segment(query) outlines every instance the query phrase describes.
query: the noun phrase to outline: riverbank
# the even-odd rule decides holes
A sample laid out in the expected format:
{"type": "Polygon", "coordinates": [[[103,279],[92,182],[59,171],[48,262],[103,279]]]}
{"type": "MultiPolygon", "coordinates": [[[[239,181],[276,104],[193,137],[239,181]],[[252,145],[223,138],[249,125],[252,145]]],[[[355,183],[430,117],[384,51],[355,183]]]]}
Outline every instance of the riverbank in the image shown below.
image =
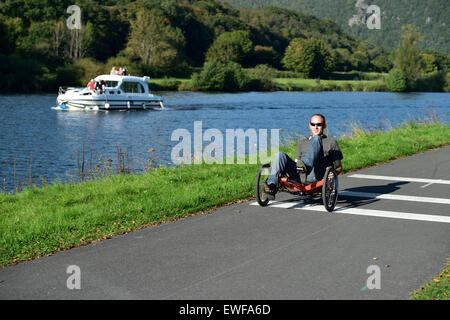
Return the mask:
{"type": "MultiPolygon", "coordinates": [[[[301,75],[290,72],[276,70],[268,68],[255,68],[253,69],[245,69],[248,79],[241,79],[238,81],[247,81],[248,84],[242,88],[235,88],[231,91],[295,91],[318,92],[324,91],[359,92],[391,92],[386,83],[386,79],[389,75],[385,73],[363,72],[348,72],[334,73],[327,79],[313,79],[300,77],[301,75]]],[[[226,90],[198,86],[192,78],[152,78],[149,82],[150,89],[156,91],[228,91],[226,90]]],[[[413,92],[448,92],[449,88],[448,84],[450,80],[449,73],[446,78],[437,83],[433,77],[426,77],[418,79],[414,86],[413,92]]]]}
{"type": "MultiPolygon", "coordinates": [[[[342,91],[349,92],[354,91],[377,92],[388,92],[383,80],[323,80],[315,79],[293,78],[273,78],[270,86],[266,89],[262,88],[254,91],[305,91],[309,92],[332,91],[342,91]]],[[[171,78],[163,78],[161,79],[151,79],[149,83],[151,91],[191,91],[190,84],[191,79],[171,78]]]]}
{"type": "MultiPolygon", "coordinates": [[[[97,241],[138,229],[167,222],[253,197],[254,180],[259,164],[231,165],[209,165],[203,164],[155,169],[144,174],[132,175],[117,175],[78,184],[58,184],[45,187],[28,189],[18,194],[0,194],[0,267],[97,241]]],[[[438,123],[427,124],[409,123],[400,128],[385,132],[366,132],[356,127],[351,134],[338,139],[345,158],[343,164],[345,172],[373,165],[382,162],[450,144],[450,126],[438,123]],[[372,146],[384,146],[379,149],[372,146]]],[[[281,150],[293,156],[296,145],[282,146],[281,150]]]]}
{"type": "MultiPolygon", "coordinates": [[[[248,89],[252,91],[305,91],[309,92],[332,91],[343,91],[348,92],[355,91],[378,92],[388,92],[384,80],[388,74],[378,73],[349,72],[336,73],[329,79],[315,79],[303,78],[291,72],[280,71],[271,69],[266,70],[250,69],[246,69],[251,78],[252,83],[248,89]]],[[[154,91],[199,91],[192,85],[192,79],[188,78],[151,78],[149,85],[150,89],[154,91]]]]}

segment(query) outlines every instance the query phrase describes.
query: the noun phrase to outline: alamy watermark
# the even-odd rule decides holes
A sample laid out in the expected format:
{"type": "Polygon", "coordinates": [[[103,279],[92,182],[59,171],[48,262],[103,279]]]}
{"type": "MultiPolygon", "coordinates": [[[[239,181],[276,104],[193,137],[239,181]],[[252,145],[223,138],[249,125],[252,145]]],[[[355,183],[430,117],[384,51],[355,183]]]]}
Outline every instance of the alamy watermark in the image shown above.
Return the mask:
{"type": "Polygon", "coordinates": [[[371,275],[366,279],[366,284],[362,289],[361,287],[361,291],[377,289],[381,289],[381,270],[379,266],[375,265],[371,265],[367,267],[366,273],[371,275]]]}
{"type": "Polygon", "coordinates": [[[190,131],[186,129],[180,128],[173,131],[171,137],[171,141],[179,141],[172,149],[171,159],[174,164],[199,164],[203,163],[210,164],[216,163],[219,164],[246,164],[246,154],[250,165],[258,163],[258,156],[261,163],[270,162],[271,158],[279,152],[279,135],[280,129],[270,129],[270,140],[268,134],[268,129],[255,129],[251,128],[244,131],[243,129],[225,129],[225,142],[224,135],[219,129],[213,128],[208,129],[203,132],[203,125],[202,121],[194,121],[193,139],[190,131]],[[268,154],[268,142],[270,142],[270,157],[268,154]],[[224,152],[224,142],[225,144],[225,155],[224,152]],[[208,145],[204,146],[205,141],[208,145]]]}
{"type": "Polygon", "coordinates": [[[70,5],[67,9],[67,13],[71,14],[66,21],[67,28],[70,30],[76,29],[79,30],[81,29],[81,10],[79,6],[75,5],[70,5]]]}
{"type": "Polygon", "coordinates": [[[381,10],[379,6],[375,5],[369,5],[363,0],[358,0],[355,5],[357,9],[357,13],[355,14],[349,19],[348,24],[349,26],[358,25],[366,25],[368,29],[372,30],[377,28],[377,30],[381,29],[381,10]]]}
{"type": "Polygon", "coordinates": [[[372,5],[367,8],[367,14],[371,14],[367,19],[366,24],[369,30],[370,29],[381,29],[381,12],[380,8],[376,5],[372,5]]]}
{"type": "Polygon", "coordinates": [[[71,265],[67,267],[66,272],[66,273],[71,275],[66,279],[66,285],[69,290],[75,290],[73,289],[80,290],[81,288],[81,270],[79,266],[75,265],[71,265]]]}

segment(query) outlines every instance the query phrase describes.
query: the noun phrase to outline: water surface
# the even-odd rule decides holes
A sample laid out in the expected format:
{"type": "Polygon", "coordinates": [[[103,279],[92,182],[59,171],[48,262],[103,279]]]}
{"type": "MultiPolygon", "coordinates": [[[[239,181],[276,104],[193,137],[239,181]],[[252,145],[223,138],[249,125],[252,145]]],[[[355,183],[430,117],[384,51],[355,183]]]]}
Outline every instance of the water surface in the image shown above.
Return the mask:
{"type": "Polygon", "coordinates": [[[171,141],[172,131],[183,127],[193,134],[194,121],[202,121],[203,131],[209,128],[217,128],[225,135],[225,129],[282,129],[283,140],[293,133],[300,135],[308,135],[307,122],[313,113],[323,113],[327,118],[329,135],[338,137],[349,131],[349,126],[355,123],[366,129],[387,130],[415,117],[426,117],[431,110],[437,112],[441,121],[447,123],[446,115],[450,112],[450,93],[410,93],[406,94],[367,92],[312,92],[234,93],[159,92],[164,98],[165,110],[92,112],[76,111],[59,111],[51,108],[56,105],[56,95],[43,94],[33,95],[0,95],[0,191],[13,190],[13,164],[16,160],[16,183],[28,179],[29,165],[32,156],[32,175],[39,183],[44,177],[47,183],[56,179],[64,181],[77,178],[77,157],[84,144],[87,155],[92,151],[94,165],[109,158],[116,162],[116,146],[127,151],[136,171],[141,170],[152,156],[157,164],[172,164],[171,151],[178,141],[171,141]]]}

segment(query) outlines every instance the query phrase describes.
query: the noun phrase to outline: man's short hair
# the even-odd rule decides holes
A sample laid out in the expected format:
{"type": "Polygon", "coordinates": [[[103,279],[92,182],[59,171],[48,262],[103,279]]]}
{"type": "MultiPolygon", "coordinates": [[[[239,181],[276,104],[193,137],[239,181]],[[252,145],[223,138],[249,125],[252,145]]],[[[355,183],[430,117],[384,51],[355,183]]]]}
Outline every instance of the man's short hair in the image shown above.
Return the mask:
{"type": "Polygon", "coordinates": [[[325,123],[326,121],[325,116],[321,114],[317,113],[313,115],[312,115],[310,119],[311,119],[316,116],[320,116],[323,120],[325,123]]]}

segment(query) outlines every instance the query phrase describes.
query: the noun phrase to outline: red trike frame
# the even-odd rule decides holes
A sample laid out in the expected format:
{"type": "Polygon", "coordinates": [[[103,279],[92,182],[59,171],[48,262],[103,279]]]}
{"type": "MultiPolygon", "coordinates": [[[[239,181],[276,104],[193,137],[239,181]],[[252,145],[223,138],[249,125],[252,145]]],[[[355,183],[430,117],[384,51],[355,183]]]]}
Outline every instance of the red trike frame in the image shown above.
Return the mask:
{"type": "Polygon", "coordinates": [[[307,194],[313,194],[322,193],[323,179],[317,182],[310,184],[306,185],[295,181],[290,181],[285,177],[281,177],[280,182],[280,186],[290,192],[299,192],[307,194]]]}
{"type": "MultiPolygon", "coordinates": [[[[303,184],[289,179],[285,176],[279,177],[279,186],[278,190],[282,192],[286,192],[299,195],[310,195],[321,194],[323,203],[327,211],[332,212],[336,204],[338,193],[338,180],[336,170],[332,167],[328,167],[325,172],[324,179],[314,183],[308,184],[303,184]],[[325,181],[325,176],[326,178],[326,184],[325,181]]],[[[260,168],[257,175],[255,183],[255,193],[258,204],[263,207],[267,206],[270,200],[267,196],[264,196],[263,188],[265,180],[261,179],[262,173],[265,170],[270,169],[270,164],[263,164],[260,168]]]]}

